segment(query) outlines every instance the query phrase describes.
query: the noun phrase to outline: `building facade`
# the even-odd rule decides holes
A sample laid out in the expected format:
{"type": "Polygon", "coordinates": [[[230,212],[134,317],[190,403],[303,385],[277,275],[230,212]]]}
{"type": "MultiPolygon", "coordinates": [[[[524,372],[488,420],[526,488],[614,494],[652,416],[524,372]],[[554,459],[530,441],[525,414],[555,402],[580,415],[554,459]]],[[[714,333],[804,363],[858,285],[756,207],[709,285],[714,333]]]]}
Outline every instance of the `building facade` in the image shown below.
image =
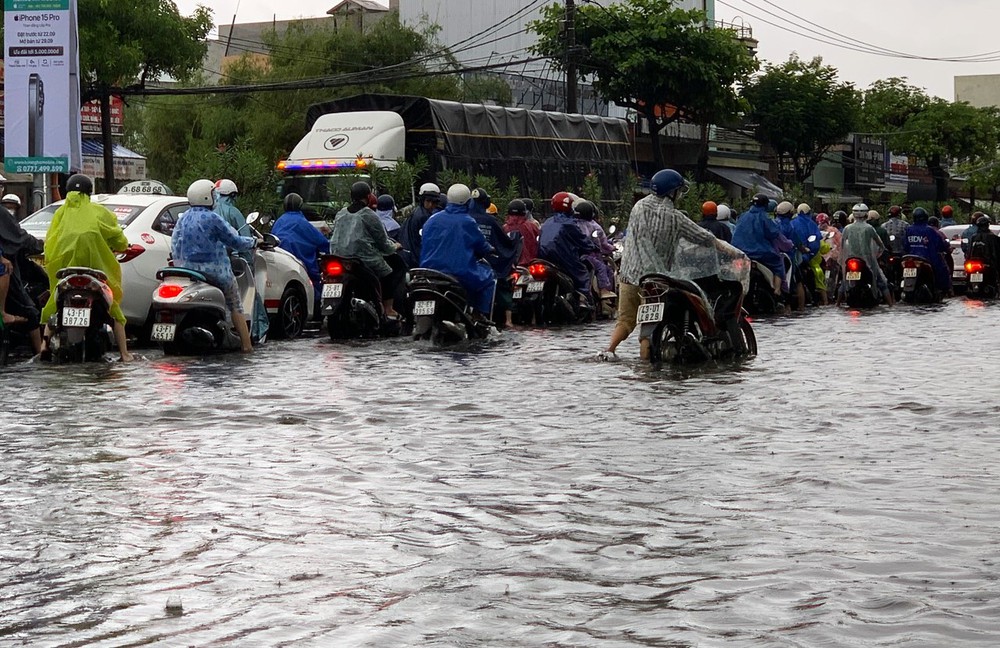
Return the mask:
{"type": "Polygon", "coordinates": [[[955,102],[966,102],[977,108],[1000,107],[1000,73],[991,75],[970,75],[954,77],[955,95],[955,102]]]}

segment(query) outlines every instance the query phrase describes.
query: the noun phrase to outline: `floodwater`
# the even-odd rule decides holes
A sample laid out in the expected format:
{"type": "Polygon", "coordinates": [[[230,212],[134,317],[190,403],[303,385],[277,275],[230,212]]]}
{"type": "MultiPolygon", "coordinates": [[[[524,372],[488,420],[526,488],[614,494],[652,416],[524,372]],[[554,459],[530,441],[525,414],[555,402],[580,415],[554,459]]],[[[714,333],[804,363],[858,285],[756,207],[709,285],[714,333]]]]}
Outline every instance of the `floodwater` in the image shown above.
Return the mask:
{"type": "MultiPolygon", "coordinates": [[[[832,308],[755,324],[762,355],[742,366],[656,372],[632,362],[594,362],[611,326],[507,333],[498,344],[459,351],[436,350],[404,340],[336,346],[321,338],[271,344],[250,358],[168,359],[153,353],[131,366],[16,367],[0,374],[5,402],[0,447],[0,641],[1,646],[995,646],[1000,645],[1000,480],[996,327],[1000,306],[984,307],[957,299],[942,306],[853,313],[832,308]]],[[[630,339],[619,355],[637,355],[630,339]]]]}

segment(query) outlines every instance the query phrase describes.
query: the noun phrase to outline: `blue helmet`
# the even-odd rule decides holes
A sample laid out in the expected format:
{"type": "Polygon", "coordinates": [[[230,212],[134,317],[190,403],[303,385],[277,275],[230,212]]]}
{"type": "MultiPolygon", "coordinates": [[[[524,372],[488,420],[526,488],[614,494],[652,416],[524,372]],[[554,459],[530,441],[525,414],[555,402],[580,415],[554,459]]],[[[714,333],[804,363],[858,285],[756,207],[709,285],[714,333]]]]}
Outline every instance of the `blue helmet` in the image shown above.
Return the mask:
{"type": "Polygon", "coordinates": [[[677,171],[670,169],[664,169],[655,173],[652,177],[651,182],[651,186],[655,194],[659,196],[667,196],[672,192],[682,187],[687,187],[688,183],[677,171]]]}
{"type": "Polygon", "coordinates": [[[776,209],[778,204],[776,200],[772,199],[769,199],[767,206],[767,210],[770,214],[771,213],[775,212],[776,209]]]}

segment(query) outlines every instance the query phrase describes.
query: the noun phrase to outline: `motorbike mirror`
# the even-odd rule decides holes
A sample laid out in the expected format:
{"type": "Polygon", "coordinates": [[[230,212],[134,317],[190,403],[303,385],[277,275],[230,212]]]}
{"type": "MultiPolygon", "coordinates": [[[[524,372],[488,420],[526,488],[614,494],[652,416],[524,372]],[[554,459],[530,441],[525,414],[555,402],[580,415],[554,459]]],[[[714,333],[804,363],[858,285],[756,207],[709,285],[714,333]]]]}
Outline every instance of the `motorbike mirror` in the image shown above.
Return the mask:
{"type": "Polygon", "coordinates": [[[247,216],[246,221],[248,224],[252,225],[256,223],[260,220],[261,216],[260,212],[256,211],[251,213],[247,216]]]}
{"type": "Polygon", "coordinates": [[[280,239],[271,233],[263,234],[262,246],[270,248],[277,248],[280,244],[280,239]]]}
{"type": "Polygon", "coordinates": [[[613,235],[616,231],[617,230],[616,225],[613,224],[609,227],[608,232],[609,234],[613,235]]]}

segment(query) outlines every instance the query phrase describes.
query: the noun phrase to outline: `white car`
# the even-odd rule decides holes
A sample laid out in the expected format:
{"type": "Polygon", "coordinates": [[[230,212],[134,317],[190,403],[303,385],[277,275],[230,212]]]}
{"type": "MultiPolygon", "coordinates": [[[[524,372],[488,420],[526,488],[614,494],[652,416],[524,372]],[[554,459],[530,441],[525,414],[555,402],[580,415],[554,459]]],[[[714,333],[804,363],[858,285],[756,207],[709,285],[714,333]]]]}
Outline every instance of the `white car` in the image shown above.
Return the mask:
{"type": "MultiPolygon", "coordinates": [[[[118,257],[122,268],[123,295],[122,308],[130,326],[146,328],[153,292],[158,286],[157,271],[167,265],[171,249],[170,236],[178,217],[190,207],[185,197],[143,194],[96,194],[91,201],[102,205],[115,214],[130,244],[129,249],[118,257]]],[[[306,270],[299,260],[283,249],[260,249],[267,266],[264,300],[272,324],[271,337],[295,338],[300,335],[314,308],[314,292],[306,270]]],[[[27,217],[21,224],[25,230],[41,240],[45,237],[55,212],[63,201],[58,201],[27,217]]]]}

